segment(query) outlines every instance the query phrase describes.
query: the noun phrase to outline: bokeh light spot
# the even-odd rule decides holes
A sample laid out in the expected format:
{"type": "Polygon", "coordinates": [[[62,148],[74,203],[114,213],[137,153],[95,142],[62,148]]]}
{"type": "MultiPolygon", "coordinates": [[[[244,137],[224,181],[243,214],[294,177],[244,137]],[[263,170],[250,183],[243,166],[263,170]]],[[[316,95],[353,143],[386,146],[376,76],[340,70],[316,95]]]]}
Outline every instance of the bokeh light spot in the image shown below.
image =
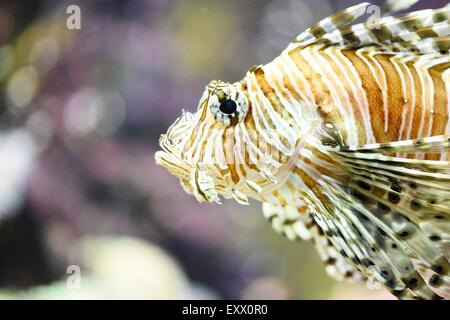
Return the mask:
{"type": "Polygon", "coordinates": [[[26,66],[19,69],[15,72],[9,81],[7,87],[7,96],[9,100],[15,107],[22,108],[28,106],[32,101],[36,93],[39,83],[39,79],[35,68],[30,66],[26,66]]]}
{"type": "Polygon", "coordinates": [[[29,57],[29,63],[35,66],[39,73],[43,74],[47,72],[54,66],[58,59],[60,50],[59,45],[55,37],[44,37],[46,38],[39,39],[33,46],[30,52],[29,57]]]}
{"type": "Polygon", "coordinates": [[[12,47],[10,46],[4,46],[0,47],[0,80],[6,76],[9,72],[10,71],[14,61],[14,51],[12,47]]]}

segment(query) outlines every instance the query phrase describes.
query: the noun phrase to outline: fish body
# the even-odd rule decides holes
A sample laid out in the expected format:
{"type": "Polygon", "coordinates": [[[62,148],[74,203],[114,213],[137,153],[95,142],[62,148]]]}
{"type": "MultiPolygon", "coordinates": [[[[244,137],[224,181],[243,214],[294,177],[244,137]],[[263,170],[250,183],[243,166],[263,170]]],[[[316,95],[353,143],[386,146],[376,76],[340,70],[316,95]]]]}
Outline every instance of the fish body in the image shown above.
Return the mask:
{"type": "Polygon", "coordinates": [[[264,215],[276,230],[293,240],[299,238],[313,240],[329,274],[339,279],[360,279],[373,277],[398,297],[404,299],[450,298],[449,258],[450,224],[450,105],[449,100],[450,36],[450,8],[415,12],[399,18],[385,17],[375,23],[351,24],[367,11],[369,4],[363,3],[340,12],[317,23],[298,36],[278,57],[268,64],[251,68],[240,82],[232,83],[213,81],[204,89],[196,114],[184,112],[160,139],[162,150],[155,154],[156,161],[178,177],[184,189],[201,201],[221,203],[220,195],[246,205],[250,197],[262,202],[264,215]]]}

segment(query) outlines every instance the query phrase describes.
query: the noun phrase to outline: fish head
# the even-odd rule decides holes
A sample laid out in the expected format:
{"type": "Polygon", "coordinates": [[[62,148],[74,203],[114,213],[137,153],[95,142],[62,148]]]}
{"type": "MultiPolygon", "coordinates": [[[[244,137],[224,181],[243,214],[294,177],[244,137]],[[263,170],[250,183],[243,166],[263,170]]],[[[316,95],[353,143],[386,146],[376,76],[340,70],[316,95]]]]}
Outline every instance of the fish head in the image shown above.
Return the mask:
{"type": "Polygon", "coordinates": [[[219,194],[227,198],[233,197],[245,203],[247,196],[239,192],[234,170],[236,158],[235,153],[236,139],[239,139],[237,129],[249,112],[249,104],[244,82],[240,82],[232,84],[221,81],[212,81],[206,87],[200,99],[196,113],[183,112],[160,138],[159,143],[162,150],[155,153],[155,159],[156,163],[163,166],[172,174],[179,178],[181,185],[187,193],[194,195],[199,202],[215,202],[220,204],[219,194]]]}

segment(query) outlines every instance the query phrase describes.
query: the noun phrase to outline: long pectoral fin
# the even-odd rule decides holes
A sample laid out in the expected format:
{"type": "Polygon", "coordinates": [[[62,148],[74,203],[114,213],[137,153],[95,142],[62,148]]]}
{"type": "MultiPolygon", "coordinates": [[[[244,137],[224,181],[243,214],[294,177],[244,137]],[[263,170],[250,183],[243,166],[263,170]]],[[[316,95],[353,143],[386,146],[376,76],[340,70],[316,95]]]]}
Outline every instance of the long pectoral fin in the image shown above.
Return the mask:
{"type": "Polygon", "coordinates": [[[349,255],[366,276],[372,274],[395,294],[401,298],[450,298],[450,266],[449,262],[450,226],[450,161],[422,160],[427,153],[448,152],[450,148],[450,136],[436,136],[422,139],[358,146],[341,146],[338,142],[329,150],[341,162],[348,179],[346,184],[331,183],[323,184],[327,198],[317,203],[311,202],[314,219],[330,235],[329,240],[335,247],[349,255]],[[413,156],[417,153],[422,154],[421,159],[404,158],[397,155],[406,153],[413,156]]]}
{"type": "Polygon", "coordinates": [[[339,252],[335,248],[329,241],[323,231],[311,216],[309,209],[305,206],[299,207],[275,205],[268,203],[263,203],[263,212],[265,217],[269,221],[276,232],[282,234],[291,240],[309,240],[313,242],[318,252],[321,259],[324,263],[326,272],[335,279],[340,280],[346,279],[351,281],[355,280],[359,280],[363,277],[360,272],[354,268],[351,262],[339,252]]]}

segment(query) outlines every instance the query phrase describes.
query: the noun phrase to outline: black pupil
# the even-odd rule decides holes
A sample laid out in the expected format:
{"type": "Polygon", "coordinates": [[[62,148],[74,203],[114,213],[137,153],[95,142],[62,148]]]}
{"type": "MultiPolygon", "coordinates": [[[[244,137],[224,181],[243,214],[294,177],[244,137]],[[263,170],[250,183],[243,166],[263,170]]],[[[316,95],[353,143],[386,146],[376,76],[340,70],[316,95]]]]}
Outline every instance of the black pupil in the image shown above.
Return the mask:
{"type": "Polygon", "coordinates": [[[221,112],[229,115],[233,114],[237,109],[237,106],[235,102],[231,99],[226,99],[220,104],[219,109],[221,112]]]}

